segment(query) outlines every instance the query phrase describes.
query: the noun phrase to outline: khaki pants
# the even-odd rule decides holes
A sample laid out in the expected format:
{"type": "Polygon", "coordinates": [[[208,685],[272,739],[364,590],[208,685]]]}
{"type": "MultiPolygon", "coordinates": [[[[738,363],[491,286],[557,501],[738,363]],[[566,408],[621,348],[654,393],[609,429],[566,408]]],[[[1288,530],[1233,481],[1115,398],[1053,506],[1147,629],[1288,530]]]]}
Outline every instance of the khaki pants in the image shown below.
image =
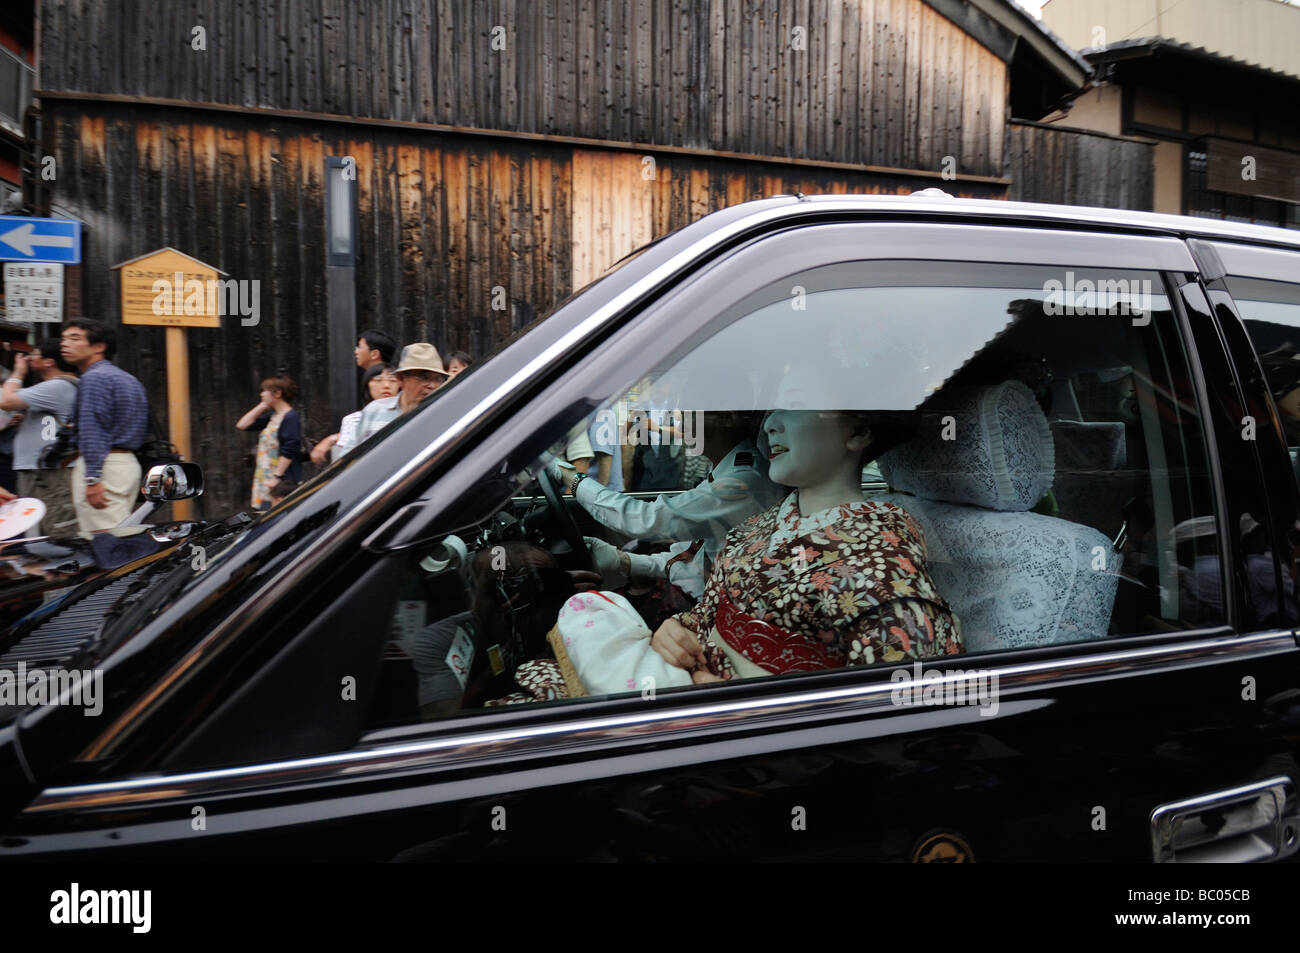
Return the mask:
{"type": "Polygon", "coordinates": [[[106,456],[101,474],[108,504],[104,509],[94,509],[86,500],[85,461],[79,456],[73,467],[71,484],[73,499],[82,536],[89,538],[94,531],[113,528],[129,515],[134,508],[141,482],[141,467],[135,455],[129,452],[113,451],[106,456]]]}
{"type": "Polygon", "coordinates": [[[73,470],[69,468],[55,469],[17,470],[17,481],[18,495],[22,497],[33,497],[41,500],[46,505],[46,514],[40,524],[33,528],[32,535],[64,536],[76,534],[79,530],[79,521],[73,501],[71,481],[73,470]]]}

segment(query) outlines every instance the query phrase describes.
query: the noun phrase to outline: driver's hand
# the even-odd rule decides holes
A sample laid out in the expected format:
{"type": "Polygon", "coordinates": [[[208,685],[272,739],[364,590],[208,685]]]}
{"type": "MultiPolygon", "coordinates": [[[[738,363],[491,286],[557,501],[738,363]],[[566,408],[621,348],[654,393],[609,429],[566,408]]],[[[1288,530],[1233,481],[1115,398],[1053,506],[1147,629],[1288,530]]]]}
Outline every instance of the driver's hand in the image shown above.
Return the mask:
{"type": "Polygon", "coordinates": [[[597,538],[583,536],[584,540],[590,552],[595,569],[600,574],[602,585],[607,589],[614,589],[626,585],[628,581],[628,561],[624,559],[624,554],[611,544],[597,538]]]}
{"type": "Polygon", "coordinates": [[[672,618],[664,621],[652,637],[651,647],[671,665],[687,670],[707,665],[705,654],[693,632],[672,618]]]}
{"type": "Polygon", "coordinates": [[[557,492],[563,494],[568,483],[575,471],[573,465],[549,454],[544,466],[544,470],[556,488],[557,492]]]}
{"type": "Polygon", "coordinates": [[[568,570],[567,572],[572,581],[575,592],[584,592],[600,587],[602,583],[599,574],[586,570],[568,570]]]}

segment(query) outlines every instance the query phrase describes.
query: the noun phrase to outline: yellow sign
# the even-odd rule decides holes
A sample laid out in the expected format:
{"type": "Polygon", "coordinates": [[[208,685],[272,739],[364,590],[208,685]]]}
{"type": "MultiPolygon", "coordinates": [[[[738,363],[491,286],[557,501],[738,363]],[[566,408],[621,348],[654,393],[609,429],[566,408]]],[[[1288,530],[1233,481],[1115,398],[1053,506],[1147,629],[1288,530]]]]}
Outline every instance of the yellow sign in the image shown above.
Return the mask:
{"type": "Polygon", "coordinates": [[[239,313],[238,289],[234,281],[223,280],[224,273],[173,248],[165,248],[114,266],[120,271],[122,324],[220,328],[221,313],[239,313]],[[228,299],[232,294],[235,298],[232,308],[228,299]]]}

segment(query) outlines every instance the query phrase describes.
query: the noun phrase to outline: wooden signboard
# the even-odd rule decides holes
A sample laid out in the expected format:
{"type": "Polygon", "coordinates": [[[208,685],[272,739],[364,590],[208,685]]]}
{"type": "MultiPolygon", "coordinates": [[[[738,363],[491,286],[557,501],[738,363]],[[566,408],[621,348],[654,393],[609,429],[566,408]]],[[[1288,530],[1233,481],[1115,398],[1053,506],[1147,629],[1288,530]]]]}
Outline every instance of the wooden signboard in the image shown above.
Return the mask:
{"type": "MultiPolygon", "coordinates": [[[[235,283],[222,281],[225,273],[169,246],[114,266],[120,272],[121,294],[121,318],[123,324],[158,325],[166,327],[169,438],[183,458],[190,459],[190,387],[186,334],[189,327],[219,328],[224,305],[223,296],[235,283]]],[[[173,518],[182,520],[190,517],[190,500],[173,502],[173,518]]]]}
{"type": "Polygon", "coordinates": [[[164,248],[114,266],[120,271],[122,320],[123,324],[156,325],[174,327],[220,327],[220,318],[226,286],[222,279],[224,273],[196,259],[170,248],[164,248]]]}

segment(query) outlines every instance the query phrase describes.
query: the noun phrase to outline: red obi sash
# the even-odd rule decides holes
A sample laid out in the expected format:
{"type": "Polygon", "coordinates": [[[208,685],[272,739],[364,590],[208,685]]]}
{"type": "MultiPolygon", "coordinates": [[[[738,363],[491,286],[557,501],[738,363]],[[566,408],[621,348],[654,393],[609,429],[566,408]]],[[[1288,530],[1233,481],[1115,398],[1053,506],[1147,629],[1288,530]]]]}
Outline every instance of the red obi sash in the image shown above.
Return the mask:
{"type": "Polygon", "coordinates": [[[825,670],[845,666],[846,660],[842,655],[832,654],[831,648],[806,637],[792,634],[770,623],[756,619],[742,612],[722,593],[715,613],[714,624],[719,634],[732,649],[772,674],[825,670]]]}

